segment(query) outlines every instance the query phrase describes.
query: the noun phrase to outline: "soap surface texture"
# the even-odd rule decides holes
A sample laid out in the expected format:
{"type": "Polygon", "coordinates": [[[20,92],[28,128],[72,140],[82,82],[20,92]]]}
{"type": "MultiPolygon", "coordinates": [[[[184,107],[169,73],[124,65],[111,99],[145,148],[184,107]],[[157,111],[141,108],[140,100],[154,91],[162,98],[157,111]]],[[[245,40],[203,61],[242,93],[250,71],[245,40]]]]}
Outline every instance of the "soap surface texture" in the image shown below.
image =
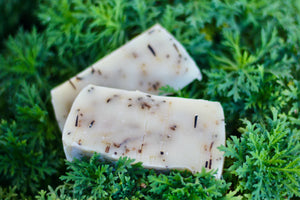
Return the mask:
{"type": "Polygon", "coordinates": [[[111,160],[116,160],[121,156],[127,156],[143,163],[144,167],[161,170],[174,169],[187,169],[193,172],[201,171],[203,167],[209,170],[214,169],[218,169],[216,177],[220,177],[222,172],[224,159],[222,152],[217,149],[220,145],[225,145],[225,127],[223,110],[220,103],[203,100],[189,99],[174,97],[158,96],[136,91],[130,91],[97,86],[93,85],[88,85],[79,94],[75,100],[66,122],[63,132],[63,141],[64,149],[67,159],[71,161],[75,158],[80,158],[83,156],[90,156],[95,152],[100,153],[103,158],[111,160]]]}

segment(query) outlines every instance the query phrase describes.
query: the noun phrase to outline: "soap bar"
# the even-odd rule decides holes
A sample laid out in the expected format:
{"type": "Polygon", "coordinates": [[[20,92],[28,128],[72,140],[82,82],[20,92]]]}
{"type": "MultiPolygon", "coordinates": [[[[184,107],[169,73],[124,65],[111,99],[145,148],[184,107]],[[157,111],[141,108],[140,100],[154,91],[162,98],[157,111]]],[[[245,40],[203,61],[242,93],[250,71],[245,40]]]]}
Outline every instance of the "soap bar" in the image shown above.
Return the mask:
{"type": "Polygon", "coordinates": [[[174,37],[158,24],[131,40],[131,41],[100,60],[77,75],[71,78],[64,83],[56,87],[51,91],[52,101],[57,121],[61,130],[62,130],[67,116],[74,100],[80,90],[89,84],[129,90],[138,90],[154,94],[158,94],[160,87],[168,85],[176,89],[181,89],[195,79],[201,80],[201,75],[200,70],[184,48],[174,37]]]}
{"type": "Polygon", "coordinates": [[[225,145],[225,127],[223,110],[220,103],[203,100],[188,99],[176,97],[157,96],[137,91],[131,91],[102,87],[93,85],[89,85],[80,92],[73,104],[67,119],[63,132],[63,144],[67,160],[71,161],[75,158],[79,159],[83,156],[90,156],[95,152],[100,153],[104,159],[115,160],[122,156],[127,156],[143,163],[144,167],[161,170],[174,169],[187,169],[193,172],[199,172],[203,167],[209,170],[214,169],[218,169],[216,177],[220,177],[221,175],[224,160],[223,153],[216,148],[221,145],[225,145]]]}

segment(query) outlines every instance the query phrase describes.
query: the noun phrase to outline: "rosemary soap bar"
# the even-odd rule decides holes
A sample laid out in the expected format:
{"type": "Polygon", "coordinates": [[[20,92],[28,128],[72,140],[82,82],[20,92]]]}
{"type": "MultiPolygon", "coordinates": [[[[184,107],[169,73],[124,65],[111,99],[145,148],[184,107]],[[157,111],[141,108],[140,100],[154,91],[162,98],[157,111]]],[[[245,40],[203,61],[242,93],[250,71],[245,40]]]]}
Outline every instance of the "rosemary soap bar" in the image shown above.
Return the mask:
{"type": "Polygon", "coordinates": [[[61,131],[72,104],[75,98],[82,88],[90,84],[129,90],[138,90],[154,94],[158,94],[160,87],[168,85],[176,89],[181,89],[195,79],[201,80],[201,74],[199,69],[182,45],[169,33],[162,27],[157,24],[110,54],[100,60],[74,77],[69,79],[64,83],[51,90],[52,102],[57,120],[61,131]]]}
{"type": "Polygon", "coordinates": [[[83,156],[91,156],[93,152],[98,152],[106,159],[115,160],[122,156],[127,156],[142,162],[145,167],[163,170],[168,169],[187,169],[193,172],[201,171],[202,167],[209,169],[218,169],[217,177],[221,176],[224,158],[222,153],[216,148],[221,145],[225,145],[225,127],[223,110],[220,103],[203,100],[188,99],[175,97],[169,97],[152,95],[137,91],[130,91],[89,85],[81,91],[75,100],[66,122],[63,132],[63,141],[64,149],[67,159],[71,161],[75,158],[80,158],[83,156]]]}

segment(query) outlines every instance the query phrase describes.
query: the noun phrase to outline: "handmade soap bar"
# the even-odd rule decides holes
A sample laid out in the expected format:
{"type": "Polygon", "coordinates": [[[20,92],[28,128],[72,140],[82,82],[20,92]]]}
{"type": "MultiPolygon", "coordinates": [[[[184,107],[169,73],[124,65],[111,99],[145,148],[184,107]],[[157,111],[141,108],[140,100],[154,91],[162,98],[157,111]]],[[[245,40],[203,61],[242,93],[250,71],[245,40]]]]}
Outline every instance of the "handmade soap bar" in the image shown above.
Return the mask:
{"type": "Polygon", "coordinates": [[[225,145],[225,129],[223,109],[219,103],[210,101],[151,95],[137,91],[129,91],[89,85],[81,91],[75,100],[66,122],[63,132],[63,143],[65,152],[67,159],[71,161],[74,157],[79,158],[85,155],[90,156],[93,152],[97,152],[101,154],[103,158],[114,160],[122,156],[127,156],[142,162],[145,167],[159,169],[187,169],[193,172],[200,171],[204,167],[208,169],[218,169],[217,177],[221,176],[224,158],[222,153],[216,148],[221,145],[225,145]]]}
{"type": "Polygon", "coordinates": [[[201,74],[199,69],[182,45],[169,33],[163,28],[157,24],[107,56],[103,58],[88,68],[69,80],[53,89],[51,92],[52,102],[57,120],[60,128],[62,131],[68,113],[75,98],[82,88],[90,84],[130,90],[138,90],[154,94],[158,94],[158,89],[163,86],[169,85],[176,89],[182,88],[191,82],[195,79],[201,80],[201,74]]]}

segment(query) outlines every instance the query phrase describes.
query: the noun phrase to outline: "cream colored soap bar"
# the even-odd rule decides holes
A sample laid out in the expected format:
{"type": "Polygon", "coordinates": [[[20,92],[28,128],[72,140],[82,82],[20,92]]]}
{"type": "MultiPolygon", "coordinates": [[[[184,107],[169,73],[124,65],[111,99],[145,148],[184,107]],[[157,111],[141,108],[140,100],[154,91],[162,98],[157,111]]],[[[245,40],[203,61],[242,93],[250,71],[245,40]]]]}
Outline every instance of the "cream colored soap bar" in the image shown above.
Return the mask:
{"type": "Polygon", "coordinates": [[[75,100],[65,125],[63,132],[63,143],[66,156],[68,160],[72,161],[74,157],[79,158],[85,155],[89,156],[94,152],[98,152],[105,158],[113,160],[117,159],[121,156],[127,156],[142,162],[145,167],[159,169],[188,169],[194,172],[201,171],[202,167],[209,169],[218,169],[217,177],[221,176],[224,161],[223,154],[216,148],[221,145],[225,145],[225,127],[223,110],[220,103],[203,100],[199,100],[151,95],[137,91],[129,91],[89,85],[81,91],[75,100]]]}
{"type": "Polygon", "coordinates": [[[158,89],[163,86],[169,85],[176,89],[182,88],[191,82],[195,79],[201,80],[201,74],[199,69],[182,45],[169,33],[162,27],[157,24],[107,56],[103,58],[88,68],[69,80],[53,89],[51,92],[52,102],[57,120],[60,128],[62,131],[68,113],[75,98],[82,88],[90,84],[130,90],[138,90],[154,94],[158,94],[158,89]]]}

